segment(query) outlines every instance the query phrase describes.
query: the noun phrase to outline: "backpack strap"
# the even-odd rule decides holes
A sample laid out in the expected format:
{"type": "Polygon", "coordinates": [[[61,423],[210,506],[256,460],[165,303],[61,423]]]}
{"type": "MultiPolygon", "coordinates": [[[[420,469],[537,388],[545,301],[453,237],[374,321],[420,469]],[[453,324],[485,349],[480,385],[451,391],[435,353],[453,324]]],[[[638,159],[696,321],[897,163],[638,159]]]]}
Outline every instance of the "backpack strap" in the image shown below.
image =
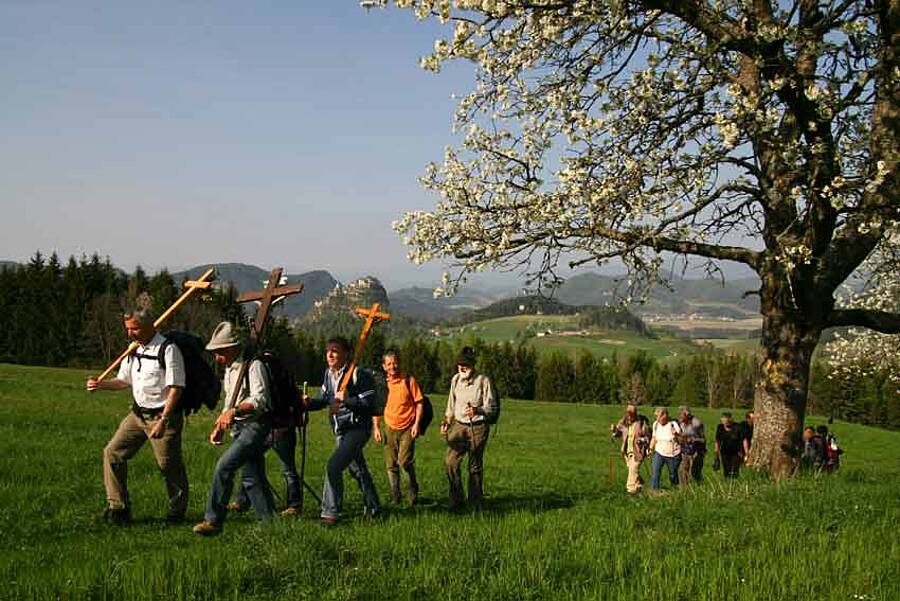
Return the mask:
{"type": "Polygon", "coordinates": [[[160,369],[165,370],[165,353],[168,347],[172,342],[169,338],[163,335],[164,340],[159,349],[157,358],[159,363],[160,369]]]}

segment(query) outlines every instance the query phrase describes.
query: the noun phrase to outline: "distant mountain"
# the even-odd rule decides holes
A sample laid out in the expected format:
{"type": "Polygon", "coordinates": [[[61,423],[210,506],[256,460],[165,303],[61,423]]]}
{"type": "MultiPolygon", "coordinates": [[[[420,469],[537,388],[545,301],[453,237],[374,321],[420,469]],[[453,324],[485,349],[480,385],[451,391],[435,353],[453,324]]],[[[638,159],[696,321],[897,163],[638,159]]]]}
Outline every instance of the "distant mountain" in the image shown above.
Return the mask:
{"type": "Polygon", "coordinates": [[[441,321],[451,316],[482,308],[508,295],[508,290],[490,292],[470,287],[461,288],[455,296],[434,298],[433,289],[424,287],[410,287],[390,292],[389,296],[393,313],[415,319],[433,322],[441,321]]]}
{"type": "MultiPolygon", "coordinates": [[[[744,295],[749,291],[759,289],[759,282],[754,278],[745,278],[722,284],[719,280],[674,278],[671,282],[671,290],[655,286],[646,302],[631,306],[632,310],[644,315],[653,314],[690,314],[695,313],[712,317],[729,317],[736,318],[758,314],[759,304],[757,295],[744,295]]],[[[617,302],[616,287],[621,296],[627,288],[620,278],[591,273],[585,273],[569,278],[558,290],[556,296],[561,302],[572,305],[602,305],[617,302]]]]}
{"type": "MultiPolygon", "coordinates": [[[[280,303],[277,314],[292,318],[298,318],[307,314],[313,307],[315,302],[327,296],[339,283],[328,271],[316,270],[297,275],[286,275],[288,284],[304,283],[304,289],[301,294],[290,296],[280,303]]],[[[268,279],[269,272],[256,266],[239,263],[225,263],[199,266],[184,271],[171,274],[177,283],[182,277],[197,278],[211,266],[216,268],[216,281],[225,286],[230,281],[240,293],[244,292],[263,289],[263,282],[268,279]]]]}

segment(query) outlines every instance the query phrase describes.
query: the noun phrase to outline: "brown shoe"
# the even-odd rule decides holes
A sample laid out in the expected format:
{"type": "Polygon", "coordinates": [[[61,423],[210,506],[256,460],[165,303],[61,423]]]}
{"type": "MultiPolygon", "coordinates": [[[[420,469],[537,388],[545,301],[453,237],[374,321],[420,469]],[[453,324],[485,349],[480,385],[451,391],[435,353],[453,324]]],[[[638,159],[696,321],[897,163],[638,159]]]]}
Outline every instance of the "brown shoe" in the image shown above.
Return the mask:
{"type": "Polygon", "coordinates": [[[211,536],[219,533],[220,527],[214,523],[204,520],[192,527],[192,531],[196,534],[203,536],[211,536]]]}
{"type": "Polygon", "coordinates": [[[332,527],[336,526],[338,522],[338,518],[331,516],[321,516],[321,522],[324,526],[328,527],[332,527]]]}
{"type": "Polygon", "coordinates": [[[302,511],[297,507],[287,507],[279,514],[283,517],[293,517],[300,516],[302,511]]]}
{"type": "Polygon", "coordinates": [[[234,512],[241,512],[246,511],[246,507],[236,502],[232,501],[226,505],[226,510],[234,512]]]}

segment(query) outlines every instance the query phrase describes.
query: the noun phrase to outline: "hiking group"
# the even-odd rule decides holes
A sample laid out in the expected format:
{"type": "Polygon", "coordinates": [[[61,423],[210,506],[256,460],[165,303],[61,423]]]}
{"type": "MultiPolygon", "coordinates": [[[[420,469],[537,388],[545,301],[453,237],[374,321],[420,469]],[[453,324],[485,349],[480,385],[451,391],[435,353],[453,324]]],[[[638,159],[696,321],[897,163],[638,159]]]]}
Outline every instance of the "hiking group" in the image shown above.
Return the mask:
{"type": "MultiPolygon", "coordinates": [[[[103,469],[107,500],[106,520],[121,525],[131,520],[131,503],[127,488],[127,464],[148,439],[166,483],[169,498],[167,522],[184,522],[188,503],[188,480],[182,450],[183,417],[205,404],[214,407],[223,388],[225,401],[209,435],[210,444],[222,445],[225,433],[230,431],[232,441],[216,462],[203,519],[192,528],[199,536],[220,533],[229,511],[254,510],[258,520],[270,520],[276,513],[272,489],[266,476],[265,454],[270,447],[277,453],[287,487],[285,516],[299,515],[303,482],[296,468],[297,429],[305,424],[309,412],[328,409],[328,421],[335,438],[335,448],[327,462],[320,504],[320,519],[324,525],[334,526],[342,517],[345,470],[357,481],[363,497],[364,514],[372,518],[381,512],[380,500],[362,450],[371,438],[383,443],[391,503],[401,502],[401,469],[407,476],[406,503],[417,503],[419,488],[415,467],[415,440],[424,433],[432,418],[431,405],[412,375],[404,373],[399,352],[390,349],[382,358],[386,386],[378,387],[374,373],[355,365],[349,341],[341,336],[326,341],[324,382],[316,399],[298,389],[286,368],[270,353],[251,354],[233,323],[221,322],[204,348],[225,371],[221,385],[201,355],[199,339],[187,334],[159,334],[149,311],[135,310],[124,314],[124,327],[134,349],[121,361],[115,379],[88,378],[87,391],[132,389],[133,405],[104,449],[103,469]],[[238,470],[242,475],[235,488],[238,470]]],[[[483,456],[490,432],[499,415],[499,400],[490,379],[477,371],[475,353],[468,346],[460,352],[439,432],[446,438],[445,470],[448,481],[450,509],[481,506],[483,495],[483,456]],[[468,453],[468,495],[463,494],[461,462],[468,453]]]]}
{"type": "MultiPolygon", "coordinates": [[[[638,413],[638,406],[629,403],[622,418],[610,427],[613,438],[622,438],[621,451],[627,470],[626,491],[633,494],[641,492],[644,484],[639,469],[648,455],[651,459],[650,476],[651,494],[659,493],[661,472],[665,466],[672,488],[700,483],[703,478],[702,472],[707,452],[707,441],[704,423],[685,406],[679,407],[677,419],[672,419],[666,407],[657,407],[654,412],[655,420],[651,425],[647,417],[638,413]]],[[[748,461],[754,433],[754,414],[751,410],[745,414],[745,421],[736,424],[732,419],[732,414],[726,411],[722,413],[715,432],[713,470],[721,469],[724,479],[737,479],[742,465],[748,461]]],[[[804,430],[805,449],[798,463],[798,468],[827,472],[837,470],[841,450],[825,426],[819,426],[818,432],[810,426],[804,430]]]]}

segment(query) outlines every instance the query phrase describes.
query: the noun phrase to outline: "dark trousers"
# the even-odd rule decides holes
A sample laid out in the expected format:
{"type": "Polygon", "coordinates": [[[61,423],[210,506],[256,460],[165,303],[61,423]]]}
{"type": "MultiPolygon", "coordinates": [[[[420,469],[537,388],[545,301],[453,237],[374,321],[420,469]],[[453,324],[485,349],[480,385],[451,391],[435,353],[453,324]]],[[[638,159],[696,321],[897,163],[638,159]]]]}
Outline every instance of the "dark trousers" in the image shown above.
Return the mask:
{"type": "Polygon", "coordinates": [[[368,441],[371,433],[369,429],[352,429],[336,435],[336,447],[327,464],[325,483],[323,487],[321,517],[334,518],[340,517],[342,511],[344,487],[343,480],[343,471],[348,470],[359,486],[363,496],[365,514],[374,515],[380,510],[380,504],[372,477],[363,454],[363,448],[368,441]]]}
{"type": "MultiPolygon", "coordinates": [[[[279,459],[282,474],[286,484],[286,507],[300,508],[300,478],[296,468],[296,454],[297,436],[295,427],[287,428],[273,428],[269,437],[268,445],[275,453],[279,459]]],[[[242,507],[248,507],[251,503],[242,485],[235,499],[236,503],[242,507]]]]}
{"type": "Polygon", "coordinates": [[[743,456],[739,453],[732,455],[721,454],[721,460],[723,471],[723,477],[733,479],[738,477],[740,468],[743,461],[743,456]]]}

